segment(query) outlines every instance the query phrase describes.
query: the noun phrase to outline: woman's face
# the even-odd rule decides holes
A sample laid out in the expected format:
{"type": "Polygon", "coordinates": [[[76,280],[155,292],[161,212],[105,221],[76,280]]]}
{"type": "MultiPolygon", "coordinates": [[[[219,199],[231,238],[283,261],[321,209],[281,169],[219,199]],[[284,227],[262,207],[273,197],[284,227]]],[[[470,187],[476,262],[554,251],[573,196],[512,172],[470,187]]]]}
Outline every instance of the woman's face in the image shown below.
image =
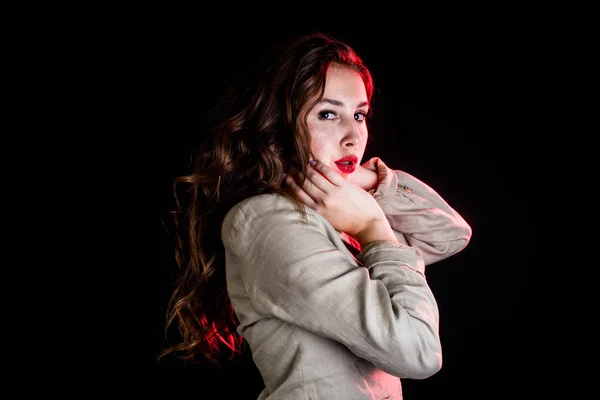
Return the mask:
{"type": "Polygon", "coordinates": [[[328,70],[323,98],[313,109],[308,116],[307,122],[311,138],[311,149],[316,159],[322,162],[346,179],[353,173],[361,162],[365,149],[368,136],[366,117],[369,108],[367,96],[363,80],[359,74],[349,69],[332,64],[328,70]]]}

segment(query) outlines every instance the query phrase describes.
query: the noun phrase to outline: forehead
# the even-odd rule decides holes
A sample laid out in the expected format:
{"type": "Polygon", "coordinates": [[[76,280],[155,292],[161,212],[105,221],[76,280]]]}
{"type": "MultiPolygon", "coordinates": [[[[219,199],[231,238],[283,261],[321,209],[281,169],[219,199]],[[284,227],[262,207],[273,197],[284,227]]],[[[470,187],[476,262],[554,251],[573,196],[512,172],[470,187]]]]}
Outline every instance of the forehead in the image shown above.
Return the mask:
{"type": "Polygon", "coordinates": [[[367,96],[365,86],[361,76],[356,71],[334,64],[332,64],[327,71],[324,97],[349,97],[359,101],[367,101],[367,96]]]}

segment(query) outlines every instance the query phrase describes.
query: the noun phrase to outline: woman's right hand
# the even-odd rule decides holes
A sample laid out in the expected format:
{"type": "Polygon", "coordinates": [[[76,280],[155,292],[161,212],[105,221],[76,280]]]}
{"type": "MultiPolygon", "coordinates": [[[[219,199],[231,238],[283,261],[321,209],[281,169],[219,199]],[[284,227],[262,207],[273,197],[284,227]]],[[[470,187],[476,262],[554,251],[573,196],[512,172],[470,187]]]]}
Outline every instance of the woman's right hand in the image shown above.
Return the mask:
{"type": "Polygon", "coordinates": [[[370,231],[372,227],[390,226],[381,208],[371,194],[343,178],[318,160],[314,166],[309,165],[307,169],[307,178],[303,185],[299,185],[303,178],[300,172],[294,178],[288,175],[285,179],[286,184],[296,191],[299,198],[303,203],[316,211],[329,221],[336,230],[344,232],[356,238],[362,233],[370,231]]]}

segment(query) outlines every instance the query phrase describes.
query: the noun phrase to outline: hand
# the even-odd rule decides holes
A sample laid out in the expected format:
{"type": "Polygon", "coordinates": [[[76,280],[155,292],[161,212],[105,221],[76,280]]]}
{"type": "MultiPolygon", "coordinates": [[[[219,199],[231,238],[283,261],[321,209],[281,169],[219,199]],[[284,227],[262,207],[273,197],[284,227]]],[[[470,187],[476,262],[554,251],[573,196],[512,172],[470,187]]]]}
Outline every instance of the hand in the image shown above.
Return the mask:
{"type": "Polygon", "coordinates": [[[386,217],[375,199],[368,192],[342,177],[321,162],[317,161],[315,167],[308,165],[306,179],[303,185],[299,186],[303,178],[300,172],[295,177],[287,176],[285,181],[291,188],[295,190],[300,200],[306,205],[325,217],[336,230],[344,232],[354,237],[361,232],[368,231],[372,224],[388,224],[386,217]]]}
{"type": "Polygon", "coordinates": [[[379,157],[374,157],[369,160],[358,167],[354,173],[350,175],[348,180],[367,191],[376,189],[379,183],[380,182],[385,179],[385,175],[387,172],[386,168],[383,163],[379,164],[379,157]]]}
{"type": "Polygon", "coordinates": [[[372,166],[373,169],[365,167],[364,164],[358,166],[355,172],[350,175],[347,180],[366,191],[369,191],[376,188],[379,182],[378,176],[374,166],[372,166]]]}

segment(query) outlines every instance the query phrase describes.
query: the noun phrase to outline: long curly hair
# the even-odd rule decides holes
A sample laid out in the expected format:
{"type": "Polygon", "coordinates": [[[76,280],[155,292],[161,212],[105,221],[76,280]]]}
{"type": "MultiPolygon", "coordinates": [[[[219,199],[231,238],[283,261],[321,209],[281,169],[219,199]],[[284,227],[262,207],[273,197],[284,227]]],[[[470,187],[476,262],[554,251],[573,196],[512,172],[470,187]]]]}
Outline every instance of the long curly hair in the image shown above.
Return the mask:
{"type": "Polygon", "coordinates": [[[326,34],[318,32],[299,37],[281,44],[235,80],[217,104],[212,125],[200,145],[193,169],[189,174],[175,178],[173,186],[176,209],[172,211],[176,233],[175,259],[178,267],[178,274],[167,310],[165,335],[172,326],[177,326],[181,342],[169,345],[158,354],[158,359],[175,352],[181,360],[198,361],[201,357],[219,365],[221,356],[230,352],[230,359],[241,351],[245,342],[236,331],[239,322],[229,300],[226,288],[224,248],[221,239],[221,224],[226,213],[237,203],[251,196],[267,193],[279,193],[293,201],[302,216],[307,217],[303,205],[286,186],[282,185],[284,173],[302,172],[305,177],[307,163],[311,159],[310,136],[307,126],[307,116],[323,95],[328,67],[333,63],[352,69],[363,78],[369,102],[373,93],[373,78],[363,61],[350,46],[326,34]]]}

